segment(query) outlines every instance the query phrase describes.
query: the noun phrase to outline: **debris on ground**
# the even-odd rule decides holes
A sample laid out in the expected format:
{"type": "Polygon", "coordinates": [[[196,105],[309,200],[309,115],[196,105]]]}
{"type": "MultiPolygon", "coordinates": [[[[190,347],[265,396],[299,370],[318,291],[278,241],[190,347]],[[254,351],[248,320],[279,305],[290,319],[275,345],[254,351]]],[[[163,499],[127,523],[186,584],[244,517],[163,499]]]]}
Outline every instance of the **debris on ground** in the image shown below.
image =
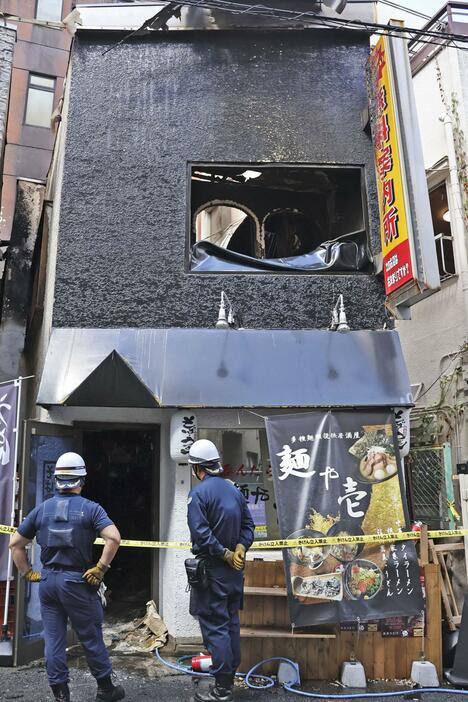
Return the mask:
{"type": "Polygon", "coordinates": [[[145,616],[126,622],[119,621],[111,623],[107,623],[104,629],[104,639],[106,644],[112,653],[132,654],[137,653],[145,653],[152,652],[156,649],[164,646],[167,641],[168,635],[168,630],[164,622],[158,612],[154,601],[150,600],[146,605],[146,612],[145,616]]]}

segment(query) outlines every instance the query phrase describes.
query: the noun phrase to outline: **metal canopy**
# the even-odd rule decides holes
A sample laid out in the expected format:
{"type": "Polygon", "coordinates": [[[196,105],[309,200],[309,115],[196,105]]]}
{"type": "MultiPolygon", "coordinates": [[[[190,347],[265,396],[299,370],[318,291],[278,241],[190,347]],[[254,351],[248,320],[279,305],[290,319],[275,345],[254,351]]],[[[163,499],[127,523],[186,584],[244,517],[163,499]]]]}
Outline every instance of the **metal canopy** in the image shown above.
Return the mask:
{"type": "Polygon", "coordinates": [[[52,331],[37,401],[41,405],[155,407],[351,407],[408,406],[412,403],[409,381],[397,332],[393,331],[251,330],[185,329],[75,329],[59,328],[52,331]]]}

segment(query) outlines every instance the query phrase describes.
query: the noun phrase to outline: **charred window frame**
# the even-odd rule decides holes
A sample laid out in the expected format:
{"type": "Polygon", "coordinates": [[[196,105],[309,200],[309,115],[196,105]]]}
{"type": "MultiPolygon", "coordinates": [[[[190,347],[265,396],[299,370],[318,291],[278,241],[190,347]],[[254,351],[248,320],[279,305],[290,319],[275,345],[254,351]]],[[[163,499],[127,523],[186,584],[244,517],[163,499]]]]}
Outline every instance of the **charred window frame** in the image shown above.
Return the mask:
{"type": "Polygon", "coordinates": [[[280,272],[299,273],[338,272],[372,272],[368,238],[368,215],[364,166],[344,164],[202,163],[190,162],[188,167],[187,257],[185,270],[192,273],[280,272]]]}

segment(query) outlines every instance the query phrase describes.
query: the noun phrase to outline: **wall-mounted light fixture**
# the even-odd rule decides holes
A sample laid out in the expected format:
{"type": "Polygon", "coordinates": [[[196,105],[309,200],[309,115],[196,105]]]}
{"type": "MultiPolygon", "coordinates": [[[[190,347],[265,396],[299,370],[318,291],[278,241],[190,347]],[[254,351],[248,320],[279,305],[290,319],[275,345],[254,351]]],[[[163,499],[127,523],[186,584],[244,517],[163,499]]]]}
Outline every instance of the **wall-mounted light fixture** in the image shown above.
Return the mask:
{"type": "Polygon", "coordinates": [[[231,328],[235,326],[235,319],[232,305],[228,297],[223,290],[221,293],[221,298],[217,321],[215,325],[217,329],[227,329],[231,328]],[[229,306],[228,313],[226,317],[226,301],[229,306]]]}
{"type": "Polygon", "coordinates": [[[343,331],[349,331],[350,328],[347,322],[346,312],[345,311],[343,295],[341,293],[338,298],[332,311],[332,319],[330,327],[330,330],[343,331]]]}
{"type": "Polygon", "coordinates": [[[450,223],[450,212],[451,211],[447,210],[442,214],[442,218],[445,222],[450,223]]]}

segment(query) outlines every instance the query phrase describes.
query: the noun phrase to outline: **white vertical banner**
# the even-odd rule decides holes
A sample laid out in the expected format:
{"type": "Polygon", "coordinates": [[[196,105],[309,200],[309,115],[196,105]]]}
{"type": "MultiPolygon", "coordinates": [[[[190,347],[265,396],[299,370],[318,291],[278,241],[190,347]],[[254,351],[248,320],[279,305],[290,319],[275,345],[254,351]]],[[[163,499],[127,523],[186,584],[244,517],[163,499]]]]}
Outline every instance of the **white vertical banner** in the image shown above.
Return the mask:
{"type": "Polygon", "coordinates": [[[397,430],[397,439],[400,455],[403,458],[409,454],[410,448],[410,408],[394,408],[395,421],[397,430]]]}
{"type": "Polygon", "coordinates": [[[170,452],[172,460],[179,464],[186,464],[188,461],[188,456],[191,446],[197,438],[198,432],[197,417],[191,410],[181,410],[172,415],[170,423],[170,452]]]}
{"type": "MultiPolygon", "coordinates": [[[[14,493],[16,466],[18,407],[20,382],[16,380],[0,386],[0,524],[11,525],[14,506],[14,493]]],[[[8,580],[10,574],[9,543],[9,534],[2,534],[0,538],[0,581],[8,580]]]]}

